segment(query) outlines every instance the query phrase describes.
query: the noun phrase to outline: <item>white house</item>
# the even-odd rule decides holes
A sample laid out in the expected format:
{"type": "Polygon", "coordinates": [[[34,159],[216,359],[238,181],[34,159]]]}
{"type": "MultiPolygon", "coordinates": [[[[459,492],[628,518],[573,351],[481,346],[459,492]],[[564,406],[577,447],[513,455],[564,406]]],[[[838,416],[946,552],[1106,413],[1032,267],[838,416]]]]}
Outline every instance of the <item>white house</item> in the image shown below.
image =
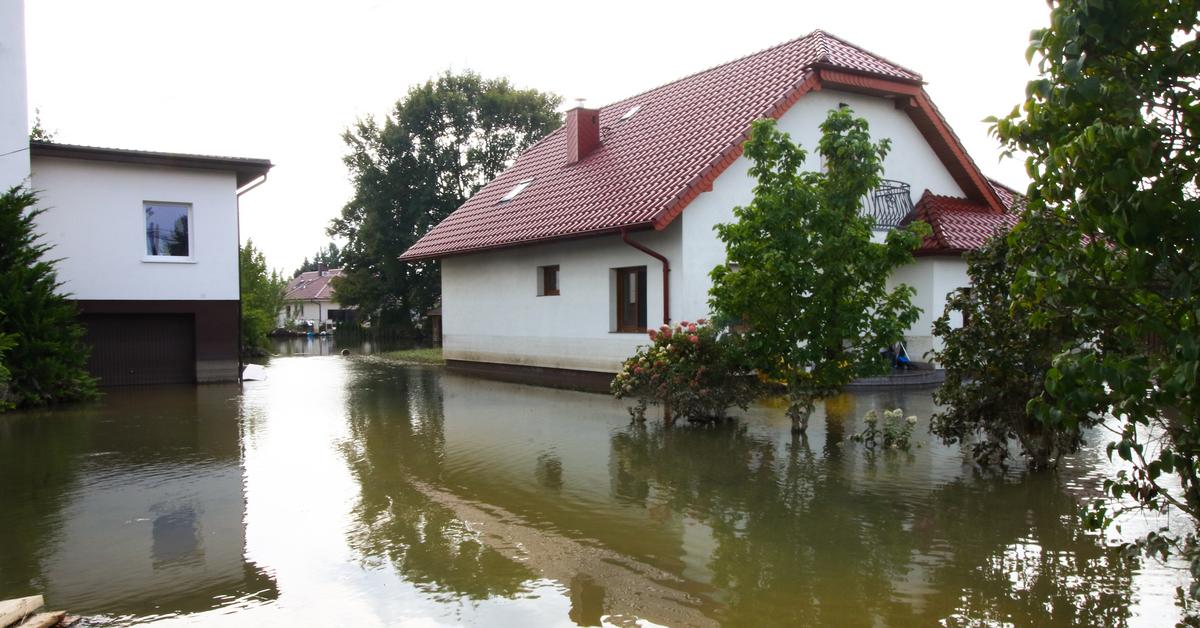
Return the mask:
{"type": "Polygon", "coordinates": [[[37,191],[43,212],[36,220],[45,242],[52,244],[62,291],[77,302],[92,350],[88,368],[106,385],[234,381],[240,376],[240,317],[238,196],[264,179],[272,164],[266,160],[189,155],[31,142],[31,187],[37,191]]]}
{"type": "Polygon", "coordinates": [[[35,219],[44,244],[50,244],[62,291],[77,303],[92,351],[89,368],[105,385],[239,380],[240,307],[238,197],[264,180],[272,164],[267,160],[141,151],[29,141],[25,75],[23,6],[20,0],[0,3],[0,177],[4,189],[25,184],[37,192],[41,214],[35,219]]]}
{"type": "Polygon", "coordinates": [[[279,313],[279,324],[297,320],[312,321],[319,325],[329,323],[341,323],[351,316],[351,310],[343,308],[337,301],[336,292],[333,285],[333,279],[343,276],[343,270],[339,268],[302,272],[288,282],[284,298],[284,307],[279,313]]]}
{"type": "MultiPolygon", "coordinates": [[[[441,260],[444,355],[452,366],[566,376],[566,372],[610,373],[645,340],[645,329],[666,322],[706,317],[710,270],[724,260],[724,248],[714,235],[714,224],[733,221],[732,208],[750,202],[754,183],[741,149],[753,120],[770,116],[801,145],[814,149],[827,111],[845,105],[867,119],[875,139],[890,138],[893,147],[884,164],[887,184],[870,197],[863,210],[874,214],[881,231],[917,215],[935,228],[915,263],[898,271],[894,278],[918,289],[917,303],[926,313],[907,333],[909,351],[917,357],[934,345],[930,321],[941,313],[946,292],[967,282],[962,252],[980,245],[993,231],[1011,224],[1012,192],[993,183],[979,171],[925,92],[920,75],[819,30],[808,35],[602,107],[568,110],[565,125],[530,148],[509,167],[402,255],[408,261],[441,260]]],[[[810,149],[808,168],[820,169],[819,154],[810,149]]]]}

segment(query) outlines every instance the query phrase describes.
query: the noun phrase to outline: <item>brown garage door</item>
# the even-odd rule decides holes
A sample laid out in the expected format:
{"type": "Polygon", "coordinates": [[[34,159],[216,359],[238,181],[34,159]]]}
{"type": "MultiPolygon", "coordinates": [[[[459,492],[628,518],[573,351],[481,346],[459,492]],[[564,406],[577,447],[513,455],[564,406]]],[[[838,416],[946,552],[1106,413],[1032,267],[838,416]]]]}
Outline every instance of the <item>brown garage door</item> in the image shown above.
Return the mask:
{"type": "Polygon", "coordinates": [[[86,339],[93,349],[88,363],[90,372],[99,378],[102,386],[177,383],[190,383],[195,381],[195,358],[194,317],[190,314],[85,314],[80,318],[87,330],[86,339]]]}

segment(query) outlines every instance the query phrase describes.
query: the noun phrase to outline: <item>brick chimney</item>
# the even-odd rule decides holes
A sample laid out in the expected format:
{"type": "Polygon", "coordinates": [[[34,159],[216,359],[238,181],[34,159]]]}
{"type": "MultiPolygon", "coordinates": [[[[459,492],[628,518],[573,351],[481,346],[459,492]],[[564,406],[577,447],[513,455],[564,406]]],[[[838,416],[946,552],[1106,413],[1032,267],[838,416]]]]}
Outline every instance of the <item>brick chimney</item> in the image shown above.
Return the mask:
{"type": "Polygon", "coordinates": [[[566,161],[568,165],[576,163],[585,157],[597,147],[600,143],[599,110],[577,107],[567,111],[565,124],[567,137],[566,144],[566,161]]]}

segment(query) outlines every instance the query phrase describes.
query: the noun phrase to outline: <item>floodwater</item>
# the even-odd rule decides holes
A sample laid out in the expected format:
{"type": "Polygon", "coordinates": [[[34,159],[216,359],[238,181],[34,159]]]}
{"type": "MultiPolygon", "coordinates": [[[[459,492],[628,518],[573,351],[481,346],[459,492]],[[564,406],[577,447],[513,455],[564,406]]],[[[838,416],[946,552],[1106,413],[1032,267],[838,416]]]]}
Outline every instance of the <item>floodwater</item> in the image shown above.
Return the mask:
{"type": "MultiPolygon", "coordinates": [[[[1177,565],[1126,560],[1104,540],[1079,529],[1074,514],[1110,471],[1098,436],[1058,474],[982,473],[964,464],[961,448],[937,446],[926,432],[932,405],[928,390],[847,395],[828,401],[804,440],[793,438],[781,407],[756,406],[734,427],[631,425],[624,404],[600,395],[478,380],[427,367],[395,365],[372,357],[274,357],[265,380],[238,386],[162,387],[111,391],[100,403],[53,412],[0,415],[0,598],[43,592],[49,605],[114,624],[567,626],[574,625],[1082,626],[1167,625],[1177,618],[1176,587],[1187,582],[1177,565]],[[912,453],[870,453],[848,441],[868,409],[896,406],[921,418],[912,453]]],[[[1122,528],[1127,535],[1158,524],[1139,517],[1122,528]]]]}

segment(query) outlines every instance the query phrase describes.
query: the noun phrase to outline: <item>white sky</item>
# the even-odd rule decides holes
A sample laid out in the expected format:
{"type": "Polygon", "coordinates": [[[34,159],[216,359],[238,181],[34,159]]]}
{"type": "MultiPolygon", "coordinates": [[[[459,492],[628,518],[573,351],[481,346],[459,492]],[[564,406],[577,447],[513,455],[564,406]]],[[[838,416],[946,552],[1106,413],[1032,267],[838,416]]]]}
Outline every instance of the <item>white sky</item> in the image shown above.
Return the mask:
{"type": "Polygon", "coordinates": [[[1030,30],[1045,25],[1049,14],[1044,0],[869,0],[758,2],[492,2],[351,0],[327,1],[209,0],[194,2],[147,0],[26,0],[29,102],[59,141],[123,148],[269,158],[276,164],[267,183],[242,197],[241,233],[265,251],[269,264],[289,272],[329,239],[323,231],[351,194],[340,133],[360,115],[386,113],[407,88],[448,69],[472,69],[486,76],[508,76],[516,85],[560,93],[569,105],[578,97],[598,106],[821,28],[924,75],[930,95],[985,173],[1020,189],[1028,182],[1018,160],[998,161],[999,150],[981,119],[1006,113],[1023,98],[1024,85],[1034,72],[1023,60],[1030,30]]]}

